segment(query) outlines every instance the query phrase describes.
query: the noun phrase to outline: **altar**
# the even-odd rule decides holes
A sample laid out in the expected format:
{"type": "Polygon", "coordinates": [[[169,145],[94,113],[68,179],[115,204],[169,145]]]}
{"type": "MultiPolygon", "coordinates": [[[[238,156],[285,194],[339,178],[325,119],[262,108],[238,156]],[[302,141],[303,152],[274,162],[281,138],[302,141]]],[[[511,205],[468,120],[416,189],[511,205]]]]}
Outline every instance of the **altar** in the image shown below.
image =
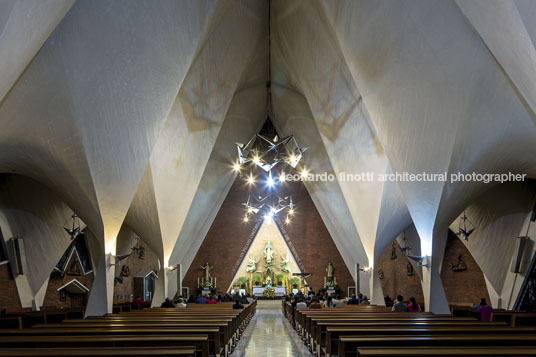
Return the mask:
{"type": "MultiPolygon", "coordinates": [[[[286,293],[286,289],[283,285],[283,287],[274,287],[275,292],[275,296],[276,296],[280,297],[285,295],[286,293]]],[[[264,290],[266,288],[262,287],[253,287],[253,295],[259,297],[259,296],[263,296],[264,290]]]]}

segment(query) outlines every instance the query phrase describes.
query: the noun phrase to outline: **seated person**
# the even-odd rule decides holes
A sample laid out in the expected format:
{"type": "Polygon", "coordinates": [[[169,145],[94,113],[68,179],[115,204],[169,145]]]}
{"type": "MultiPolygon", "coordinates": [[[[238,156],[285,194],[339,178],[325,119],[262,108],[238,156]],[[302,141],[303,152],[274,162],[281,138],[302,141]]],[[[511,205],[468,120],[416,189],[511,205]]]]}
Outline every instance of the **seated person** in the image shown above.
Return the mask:
{"type": "Polygon", "coordinates": [[[228,293],[226,293],[223,298],[223,302],[231,302],[233,301],[232,296],[228,293]]]}
{"type": "Polygon", "coordinates": [[[184,300],[183,298],[179,298],[176,303],[175,307],[178,308],[187,308],[187,304],[183,302],[185,301],[184,300]]]}
{"type": "Polygon", "coordinates": [[[195,295],[190,295],[187,301],[187,303],[195,303],[196,301],[195,297],[193,296],[195,295]]]}
{"type": "Polygon", "coordinates": [[[476,312],[480,313],[480,321],[486,322],[490,321],[491,315],[493,311],[493,309],[487,303],[485,298],[482,298],[478,308],[477,307],[476,312]]]}
{"type": "Polygon", "coordinates": [[[218,303],[215,298],[211,295],[207,300],[207,304],[216,304],[218,303]]]}
{"type": "Polygon", "coordinates": [[[175,307],[172,301],[168,298],[166,298],[164,302],[161,305],[162,308],[173,308],[175,307]]]}
{"type": "Polygon", "coordinates": [[[335,299],[333,299],[333,306],[336,307],[344,307],[344,302],[341,298],[340,295],[337,295],[335,299]]]}
{"type": "Polygon", "coordinates": [[[243,309],[244,307],[240,302],[240,300],[236,300],[235,303],[234,303],[232,308],[235,309],[243,309]]]}
{"type": "Polygon", "coordinates": [[[250,304],[254,302],[255,300],[248,294],[246,294],[246,299],[248,302],[248,304],[250,304]]]}
{"type": "Polygon", "coordinates": [[[141,310],[143,307],[143,301],[140,296],[136,296],[132,303],[134,309],[141,310]]]}
{"type": "Polygon", "coordinates": [[[355,294],[352,294],[351,298],[348,300],[347,304],[350,305],[359,304],[359,300],[356,296],[355,294]]]}
{"type": "Polygon", "coordinates": [[[296,308],[299,309],[303,309],[307,308],[307,304],[306,303],[303,299],[299,299],[296,305],[296,308]]]}
{"type": "Polygon", "coordinates": [[[362,304],[366,305],[370,305],[370,301],[369,301],[367,296],[363,296],[361,303],[362,304]]]}
{"type": "Polygon", "coordinates": [[[208,300],[202,295],[198,295],[200,296],[196,299],[196,304],[207,304],[208,300]]]}
{"type": "Polygon", "coordinates": [[[333,298],[330,296],[328,296],[324,303],[324,307],[334,307],[333,302],[333,298]]]}
{"type": "Polygon", "coordinates": [[[319,302],[317,298],[313,298],[312,301],[309,306],[310,309],[322,309],[322,305],[319,302]]]}
{"type": "Polygon", "coordinates": [[[396,300],[392,308],[392,312],[406,312],[408,311],[407,306],[403,301],[403,297],[402,295],[398,295],[396,300]]]}
{"type": "Polygon", "coordinates": [[[408,308],[408,312],[420,312],[422,311],[420,306],[416,301],[414,297],[410,297],[410,302],[407,307],[408,308]]]}

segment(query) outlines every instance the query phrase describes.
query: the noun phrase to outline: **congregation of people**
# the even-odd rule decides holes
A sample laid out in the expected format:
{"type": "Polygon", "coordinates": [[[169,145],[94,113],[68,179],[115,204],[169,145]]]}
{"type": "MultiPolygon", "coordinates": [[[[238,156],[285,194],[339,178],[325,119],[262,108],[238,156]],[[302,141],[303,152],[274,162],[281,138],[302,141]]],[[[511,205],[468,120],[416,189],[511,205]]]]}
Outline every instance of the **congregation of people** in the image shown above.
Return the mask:
{"type": "MultiPolygon", "coordinates": [[[[233,294],[227,293],[223,295],[221,293],[216,296],[211,294],[205,295],[201,294],[197,296],[192,295],[191,294],[187,300],[180,297],[175,300],[168,299],[167,297],[160,307],[165,308],[187,308],[189,304],[216,304],[224,302],[234,302],[233,309],[243,309],[245,305],[253,303],[256,300],[248,294],[242,294],[238,293],[233,294]]],[[[132,302],[135,303],[139,296],[132,302]]]]}
{"type": "MultiPolygon", "coordinates": [[[[312,289],[306,294],[299,292],[296,294],[290,294],[284,299],[291,303],[292,309],[315,309],[344,307],[346,305],[370,305],[371,303],[367,296],[360,294],[352,294],[351,297],[345,299],[341,298],[340,294],[330,293],[323,291],[316,293],[312,289]]],[[[404,302],[404,297],[399,294],[393,302],[389,295],[384,296],[385,305],[391,308],[391,312],[411,312],[409,313],[423,312],[423,309],[413,296],[410,298],[408,303],[404,302]]],[[[490,321],[493,310],[487,303],[485,298],[482,298],[479,304],[472,305],[472,309],[479,314],[481,321],[490,321]]]]}

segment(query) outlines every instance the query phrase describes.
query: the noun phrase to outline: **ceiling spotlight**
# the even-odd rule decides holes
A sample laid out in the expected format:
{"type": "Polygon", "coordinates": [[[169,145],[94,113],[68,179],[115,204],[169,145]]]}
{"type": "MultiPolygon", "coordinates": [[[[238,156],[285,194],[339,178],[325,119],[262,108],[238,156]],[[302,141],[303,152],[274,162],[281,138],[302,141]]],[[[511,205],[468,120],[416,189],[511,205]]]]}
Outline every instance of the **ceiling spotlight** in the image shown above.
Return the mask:
{"type": "Polygon", "coordinates": [[[248,207],[247,211],[248,213],[252,213],[253,212],[253,208],[252,207],[248,207]]]}
{"type": "Polygon", "coordinates": [[[241,167],[239,163],[238,162],[233,165],[233,169],[235,172],[239,172],[241,167]]]}
{"type": "Polygon", "coordinates": [[[243,220],[246,224],[248,221],[248,216],[246,215],[243,220]]]}
{"type": "Polygon", "coordinates": [[[308,173],[307,169],[304,168],[301,173],[301,177],[304,178],[306,178],[307,177],[309,173],[308,173]]]}
{"type": "Polygon", "coordinates": [[[281,182],[285,182],[286,180],[286,178],[284,172],[282,172],[279,177],[278,180],[281,182]]]}
{"type": "Polygon", "coordinates": [[[253,159],[253,162],[257,165],[261,164],[260,163],[260,159],[258,155],[255,155],[253,159]]]}
{"type": "Polygon", "coordinates": [[[285,221],[286,224],[289,224],[290,222],[290,220],[288,216],[287,217],[285,221]]]}
{"type": "Polygon", "coordinates": [[[289,213],[288,211],[289,215],[293,215],[294,213],[294,209],[293,208],[289,209],[289,213]]]}
{"type": "Polygon", "coordinates": [[[248,179],[248,183],[250,184],[252,184],[256,181],[255,180],[252,174],[251,173],[248,179]]]}

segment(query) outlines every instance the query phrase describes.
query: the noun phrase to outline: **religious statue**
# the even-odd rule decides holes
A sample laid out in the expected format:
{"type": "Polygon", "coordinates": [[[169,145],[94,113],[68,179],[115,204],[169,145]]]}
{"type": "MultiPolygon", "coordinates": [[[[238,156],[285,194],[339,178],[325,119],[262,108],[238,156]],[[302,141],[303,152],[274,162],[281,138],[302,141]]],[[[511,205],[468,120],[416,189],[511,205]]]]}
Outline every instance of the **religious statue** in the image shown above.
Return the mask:
{"type": "Polygon", "coordinates": [[[449,264],[449,265],[452,271],[457,272],[462,272],[468,269],[467,268],[466,264],[462,261],[462,255],[460,255],[458,256],[458,260],[456,263],[452,264],[453,263],[449,264]]]}
{"type": "Polygon", "coordinates": [[[333,274],[334,270],[333,266],[331,262],[328,262],[327,267],[326,265],[326,270],[328,281],[331,278],[333,278],[333,274]]]}
{"type": "Polygon", "coordinates": [[[409,261],[407,264],[407,276],[413,276],[414,274],[414,270],[413,266],[409,261]]]}
{"type": "Polygon", "coordinates": [[[249,262],[246,268],[246,272],[252,273],[256,271],[256,265],[257,261],[255,257],[254,256],[250,256],[249,258],[249,262]]]}
{"type": "Polygon", "coordinates": [[[331,262],[328,262],[326,269],[327,276],[324,280],[324,286],[327,287],[333,287],[337,285],[336,280],[334,276],[334,268],[331,262]]]}
{"type": "Polygon", "coordinates": [[[287,265],[290,260],[289,254],[287,252],[286,257],[281,256],[280,270],[285,273],[291,272],[290,271],[287,266],[287,265]]]}
{"type": "Polygon", "coordinates": [[[273,257],[274,251],[270,241],[268,241],[264,249],[264,259],[266,263],[266,267],[272,266],[273,264],[273,257]]]}
{"type": "Polygon", "coordinates": [[[79,276],[81,275],[81,271],[80,266],[76,260],[73,260],[72,264],[70,266],[69,270],[67,271],[67,275],[75,276],[79,276]]]}
{"type": "Polygon", "coordinates": [[[211,276],[209,271],[213,269],[213,265],[212,268],[207,261],[205,265],[200,268],[205,271],[204,275],[205,274],[204,278],[201,279],[201,283],[199,283],[199,278],[198,281],[198,287],[206,287],[215,288],[216,286],[216,279],[212,277],[211,276]]]}
{"type": "Polygon", "coordinates": [[[386,278],[384,277],[384,273],[383,269],[380,268],[378,271],[378,275],[380,280],[386,278]]]}

